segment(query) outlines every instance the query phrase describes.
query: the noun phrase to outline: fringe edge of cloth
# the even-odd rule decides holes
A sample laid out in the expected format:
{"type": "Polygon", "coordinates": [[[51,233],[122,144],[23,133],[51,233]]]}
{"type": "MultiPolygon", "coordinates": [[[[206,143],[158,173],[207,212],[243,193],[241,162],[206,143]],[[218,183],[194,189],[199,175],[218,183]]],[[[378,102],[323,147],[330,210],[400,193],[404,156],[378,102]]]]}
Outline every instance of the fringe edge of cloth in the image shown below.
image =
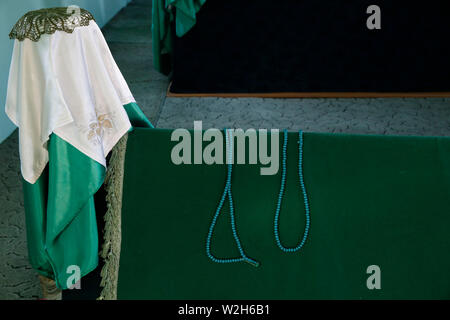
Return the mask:
{"type": "Polygon", "coordinates": [[[105,222],[103,246],[100,255],[104,261],[104,265],[101,271],[101,282],[100,286],[103,288],[100,296],[97,300],[117,300],[117,295],[118,277],[120,262],[121,238],[121,216],[122,206],[123,184],[125,156],[127,147],[128,134],[125,134],[116,145],[113,149],[105,180],[107,210],[104,218],[105,222]]]}

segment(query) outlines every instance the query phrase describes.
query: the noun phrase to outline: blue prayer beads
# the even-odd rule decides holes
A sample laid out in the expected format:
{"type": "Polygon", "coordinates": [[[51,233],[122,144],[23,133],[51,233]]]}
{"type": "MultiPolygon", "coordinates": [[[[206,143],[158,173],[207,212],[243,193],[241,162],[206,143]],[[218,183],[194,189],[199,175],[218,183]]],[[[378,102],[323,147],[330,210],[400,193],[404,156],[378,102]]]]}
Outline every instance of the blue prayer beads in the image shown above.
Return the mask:
{"type": "Polygon", "coordinates": [[[225,263],[246,262],[256,267],[259,266],[259,263],[247,257],[243,249],[237,232],[234,215],[234,208],[231,187],[232,170],[233,150],[234,146],[233,145],[232,133],[225,129],[226,144],[228,160],[227,163],[228,169],[227,174],[227,178],[224,192],[221,199],[210,226],[207,238],[206,247],[206,251],[208,256],[213,262],[218,263],[225,263]],[[234,238],[239,251],[241,257],[239,258],[220,259],[213,256],[211,252],[211,240],[215,225],[225,202],[227,195],[229,200],[230,213],[230,217],[232,232],[234,238]],[[230,138],[229,132],[232,136],[230,138]]]}
{"type": "MultiPolygon", "coordinates": [[[[222,264],[240,262],[246,262],[256,267],[260,266],[258,262],[247,257],[244,251],[239,238],[236,226],[234,214],[234,207],[231,188],[232,180],[233,141],[232,133],[225,128],[226,145],[227,151],[227,177],[224,191],[211,223],[207,237],[206,246],[207,255],[213,262],[222,264]],[[241,257],[237,258],[220,259],[213,256],[211,252],[211,240],[216,223],[227,197],[228,197],[230,210],[230,221],[233,235],[241,257]]],[[[274,232],[277,245],[282,251],[290,253],[296,252],[304,246],[308,237],[310,226],[310,211],[307,193],[303,176],[303,132],[299,130],[299,156],[298,169],[299,181],[302,191],[305,209],[306,222],[303,237],[299,244],[293,248],[284,247],[281,242],[279,235],[279,220],[286,182],[287,162],[287,152],[288,132],[284,129],[284,137],[282,151],[282,171],[280,191],[278,197],[274,222],[274,232]]]]}
{"type": "Polygon", "coordinates": [[[286,175],[287,149],[288,135],[287,130],[284,130],[284,138],[282,152],[282,171],[281,184],[276,210],[274,222],[274,230],[275,238],[277,245],[282,251],[291,253],[299,250],[303,247],[306,242],[309,233],[310,225],[310,212],[307,194],[303,176],[303,132],[299,130],[299,157],[298,168],[299,180],[302,191],[305,209],[305,214],[306,220],[304,232],[303,237],[299,244],[293,248],[287,248],[282,245],[279,235],[279,219],[281,210],[281,206],[284,194],[286,181],[286,175]]]}

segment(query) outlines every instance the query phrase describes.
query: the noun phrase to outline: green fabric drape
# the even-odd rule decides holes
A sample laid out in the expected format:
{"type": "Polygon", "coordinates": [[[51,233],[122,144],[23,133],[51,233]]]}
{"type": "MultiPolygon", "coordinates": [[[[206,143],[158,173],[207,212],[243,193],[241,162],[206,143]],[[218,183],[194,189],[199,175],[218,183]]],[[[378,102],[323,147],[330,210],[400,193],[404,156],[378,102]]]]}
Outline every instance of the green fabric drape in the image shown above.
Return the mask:
{"type": "Polygon", "coordinates": [[[145,115],[140,108],[136,103],[131,103],[124,106],[126,112],[133,127],[142,128],[155,128],[145,115]]]}
{"type": "MultiPolygon", "coordinates": [[[[450,138],[341,135],[304,133],[304,177],[311,207],[311,224],[310,235],[303,249],[293,254],[284,253],[276,245],[273,226],[277,198],[280,188],[281,170],[275,176],[260,176],[260,165],[234,165],[232,186],[237,230],[246,254],[261,263],[258,269],[246,263],[216,264],[207,257],[205,247],[209,225],[222,195],[226,176],[226,165],[174,165],[171,161],[171,151],[176,142],[171,142],[171,131],[138,129],[129,135],[125,167],[122,222],[122,245],[118,289],[118,299],[423,299],[450,299],[450,235],[450,138]],[[367,267],[378,264],[381,271],[381,290],[369,290],[366,285],[368,277],[367,267]]],[[[280,237],[285,246],[294,247],[301,238],[305,222],[303,200],[298,181],[298,134],[289,133],[286,190],[280,220],[280,237]]],[[[225,208],[218,220],[211,244],[213,254],[219,257],[234,257],[239,256],[231,231],[229,217],[225,208]]]]}
{"type": "Polygon", "coordinates": [[[172,28],[171,24],[174,18],[173,13],[169,8],[170,5],[176,9],[175,18],[175,32],[176,36],[181,37],[185,35],[196,23],[196,15],[206,1],[207,0],[153,0],[152,15],[152,39],[154,66],[158,71],[168,75],[171,70],[171,55],[173,51],[172,32],[172,28]]]}
{"type": "Polygon", "coordinates": [[[103,183],[105,170],[103,166],[85,155],[53,133],[49,142],[49,165],[35,184],[30,184],[24,180],[23,183],[29,257],[31,265],[42,275],[56,280],[58,288],[67,289],[67,279],[72,273],[67,273],[67,268],[72,265],[79,266],[82,277],[94,269],[98,263],[98,238],[93,197],[103,183]]]}
{"type": "MultiPolygon", "coordinates": [[[[23,184],[29,258],[32,267],[44,276],[54,279],[60,289],[67,289],[67,280],[73,273],[67,271],[69,266],[78,266],[83,277],[98,266],[98,238],[95,212],[94,195],[104,182],[105,174],[105,168],[53,133],[48,143],[49,159],[49,164],[41,176],[35,184],[30,184],[23,179],[23,184]]],[[[124,106],[133,126],[153,127],[139,108],[135,102],[124,106]]]]}

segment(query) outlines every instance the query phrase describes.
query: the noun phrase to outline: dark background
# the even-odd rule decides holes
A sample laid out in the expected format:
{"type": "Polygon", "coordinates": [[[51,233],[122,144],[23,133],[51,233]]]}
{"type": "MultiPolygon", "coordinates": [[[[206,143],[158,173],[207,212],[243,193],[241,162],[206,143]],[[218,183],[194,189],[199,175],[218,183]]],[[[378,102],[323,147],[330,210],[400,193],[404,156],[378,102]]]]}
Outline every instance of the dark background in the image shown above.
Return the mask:
{"type": "Polygon", "coordinates": [[[171,91],[175,93],[255,93],[278,92],[441,92],[450,91],[450,55],[449,42],[450,0],[413,1],[397,0],[251,0],[208,0],[199,12],[197,23],[183,38],[176,38],[175,45],[173,82],[171,91]],[[381,9],[381,30],[369,30],[366,26],[368,5],[377,4],[381,9]]]}

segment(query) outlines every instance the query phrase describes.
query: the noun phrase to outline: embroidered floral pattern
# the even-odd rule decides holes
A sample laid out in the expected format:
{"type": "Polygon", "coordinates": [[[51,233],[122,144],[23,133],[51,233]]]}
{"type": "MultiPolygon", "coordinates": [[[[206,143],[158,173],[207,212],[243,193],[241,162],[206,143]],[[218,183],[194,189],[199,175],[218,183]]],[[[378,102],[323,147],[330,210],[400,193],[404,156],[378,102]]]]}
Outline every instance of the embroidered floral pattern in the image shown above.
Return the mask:
{"type": "Polygon", "coordinates": [[[107,114],[102,114],[104,115],[99,115],[96,120],[96,121],[90,123],[89,126],[88,136],[88,140],[94,143],[94,144],[98,144],[102,143],[104,135],[105,135],[106,131],[113,129],[113,125],[112,121],[107,114]]]}

